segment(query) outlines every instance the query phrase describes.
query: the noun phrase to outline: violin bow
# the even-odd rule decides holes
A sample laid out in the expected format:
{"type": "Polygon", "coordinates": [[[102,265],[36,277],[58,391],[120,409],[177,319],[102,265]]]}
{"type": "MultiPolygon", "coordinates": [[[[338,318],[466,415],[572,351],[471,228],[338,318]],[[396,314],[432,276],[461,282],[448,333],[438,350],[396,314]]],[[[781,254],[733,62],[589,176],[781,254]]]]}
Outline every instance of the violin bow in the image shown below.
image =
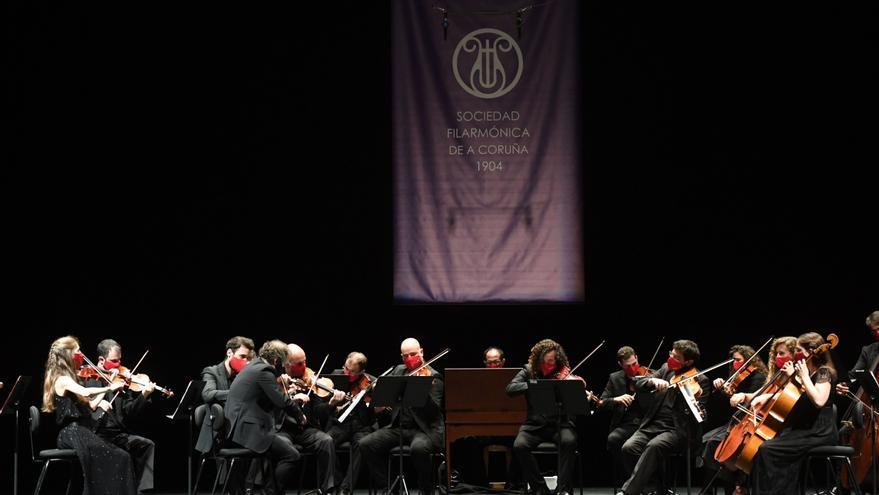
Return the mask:
{"type": "MultiPolygon", "coordinates": [[[[136,364],[135,367],[130,370],[130,375],[133,376],[136,372],[137,369],[143,361],[149,352],[148,348],[143,354],[136,364]]],[[[120,393],[121,389],[117,390],[112,398],[109,402],[112,404],[120,393]]]]}
{"type": "Polygon", "coordinates": [[[606,340],[602,340],[590,353],[586,356],[575,366],[568,371],[568,376],[572,375],[577,368],[578,368],[583,364],[593,355],[605,344],[606,340]]]}
{"type": "Polygon", "coordinates": [[[312,387],[309,387],[309,388],[306,394],[309,397],[311,393],[324,368],[329,356],[327,353],[319,369],[314,376],[313,379],[312,387]]]}

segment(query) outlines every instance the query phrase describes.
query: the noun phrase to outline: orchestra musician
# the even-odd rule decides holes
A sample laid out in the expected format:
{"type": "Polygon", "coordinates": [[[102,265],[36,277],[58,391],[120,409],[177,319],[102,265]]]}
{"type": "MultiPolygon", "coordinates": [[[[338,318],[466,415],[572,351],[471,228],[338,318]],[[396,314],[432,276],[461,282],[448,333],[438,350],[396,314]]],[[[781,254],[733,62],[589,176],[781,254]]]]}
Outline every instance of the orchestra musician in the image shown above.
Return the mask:
{"type": "Polygon", "coordinates": [[[78,373],[85,360],[76,337],[66,336],[53,341],[46,360],[42,411],[54,413],[57,423],[61,428],[57,437],[58,449],[74,449],[81,468],[84,482],[83,495],[134,495],[136,491],[134,472],[131,457],[128,452],[108,442],[93,432],[95,421],[92,417],[90,403],[98,404],[96,397],[119,390],[125,385],[118,381],[98,387],[86,387],[79,383],[78,373]]]}
{"type": "MultiPolygon", "coordinates": [[[[202,395],[205,404],[215,404],[225,405],[229,392],[230,384],[235,377],[250,361],[253,357],[254,343],[252,339],[240,336],[236,336],[229,339],[226,343],[224,360],[218,364],[205,367],[200,374],[205,384],[202,395]]],[[[205,453],[210,451],[214,440],[211,415],[206,414],[195,446],[196,450],[205,453]]]]}
{"type": "MultiPolygon", "coordinates": [[[[850,373],[855,370],[865,370],[870,366],[877,361],[877,357],[879,357],[879,311],[873,311],[866,319],[865,323],[872,338],[877,341],[863,347],[856,363],[849,372],[849,378],[854,380],[854,376],[850,373]]],[[[851,390],[847,382],[840,380],[836,387],[836,392],[841,395],[846,394],[851,390]]]]}
{"type": "MultiPolygon", "coordinates": [[[[687,447],[687,442],[698,442],[701,437],[699,423],[687,404],[680,387],[674,387],[673,383],[679,380],[693,369],[700,356],[700,352],[696,343],[690,340],[679,340],[674,342],[667,361],[656,371],[637,383],[637,393],[655,391],[653,402],[645,414],[637,431],[622,446],[622,457],[624,466],[629,476],[622,486],[621,494],[637,494],[642,492],[664,458],[675,452],[683,452],[687,447]]],[[[702,391],[708,391],[709,384],[703,374],[695,379],[702,391]]],[[[703,410],[708,396],[708,392],[695,395],[699,407],[703,410]]]]}
{"type": "MultiPolygon", "coordinates": [[[[154,485],[155,443],[149,439],[131,432],[128,425],[130,419],[143,414],[155,389],[155,383],[150,382],[139,392],[134,392],[128,387],[121,389],[111,408],[108,401],[112,399],[113,393],[103,397],[97,406],[102,410],[97,413],[103,418],[97,421],[95,433],[105,440],[127,451],[131,456],[134,466],[139,492],[152,489],[154,485]]],[[[96,364],[98,369],[107,376],[116,376],[122,368],[122,346],[114,339],[104,339],[97,346],[98,360],[96,364]]],[[[85,380],[85,385],[91,387],[101,387],[105,382],[102,377],[94,375],[85,380]]]]}
{"type": "Polygon", "coordinates": [[[401,356],[404,364],[396,366],[388,375],[393,376],[406,376],[421,368],[418,374],[434,377],[429,399],[423,407],[412,407],[394,408],[391,412],[391,420],[389,424],[366,436],[360,442],[361,452],[368,466],[373,483],[378,490],[387,489],[388,452],[399,444],[401,435],[404,444],[409,444],[413,462],[417,473],[417,485],[422,494],[432,494],[431,477],[431,453],[442,452],[444,446],[443,437],[445,428],[443,415],[441,410],[443,397],[443,381],[441,375],[431,366],[422,367],[424,363],[423,350],[419,342],[413,338],[406,338],[400,345],[401,356]]]}
{"type": "Polygon", "coordinates": [[[503,350],[500,347],[492,346],[486,349],[483,353],[483,363],[486,368],[503,368],[505,365],[505,358],[503,350]]]}
{"type": "MultiPolygon", "coordinates": [[[[557,493],[571,493],[577,440],[573,420],[569,416],[562,419],[562,423],[558,425],[559,418],[554,415],[543,415],[534,411],[534,405],[528,401],[526,418],[517,435],[513,446],[514,454],[522,469],[522,476],[536,495],[548,494],[549,492],[532,450],[542,442],[557,442],[560,448],[560,463],[558,473],[557,493]]],[[[561,345],[550,339],[545,339],[538,342],[532,347],[528,361],[507,386],[506,393],[511,396],[526,394],[530,380],[543,379],[557,379],[570,371],[568,359],[561,345]]]]}

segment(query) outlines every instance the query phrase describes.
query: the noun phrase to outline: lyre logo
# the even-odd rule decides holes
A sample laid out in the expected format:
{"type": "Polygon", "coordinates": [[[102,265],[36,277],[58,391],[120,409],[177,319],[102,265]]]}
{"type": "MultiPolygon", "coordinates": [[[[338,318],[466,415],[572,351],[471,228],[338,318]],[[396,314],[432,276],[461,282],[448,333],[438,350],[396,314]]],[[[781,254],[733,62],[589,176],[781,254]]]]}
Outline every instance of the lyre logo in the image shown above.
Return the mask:
{"type": "Polygon", "coordinates": [[[503,31],[490,28],[485,28],[473,31],[464,36],[455,49],[452,59],[454,76],[461,87],[471,95],[485,99],[497,98],[511,91],[519,81],[523,70],[523,56],[520,48],[513,38],[503,31]]]}

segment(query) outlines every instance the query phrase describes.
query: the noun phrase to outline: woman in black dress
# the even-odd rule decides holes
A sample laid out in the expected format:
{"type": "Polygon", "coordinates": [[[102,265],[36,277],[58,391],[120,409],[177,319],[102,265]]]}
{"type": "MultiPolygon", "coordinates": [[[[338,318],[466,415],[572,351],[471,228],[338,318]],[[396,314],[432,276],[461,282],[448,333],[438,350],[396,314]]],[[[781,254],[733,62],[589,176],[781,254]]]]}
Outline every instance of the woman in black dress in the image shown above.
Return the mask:
{"type": "MultiPolygon", "coordinates": [[[[790,376],[796,375],[796,379],[802,384],[804,391],[788,416],[784,427],[778,435],[762,444],[757,452],[755,463],[761,494],[795,494],[801,474],[802,460],[811,448],[836,444],[838,440],[835,414],[831,398],[837,374],[829,353],[812,354],[825,341],[818,333],[806,333],[799,337],[793,360],[781,369],[790,376]]],[[[771,394],[764,394],[754,399],[752,406],[756,407],[770,399],[771,394]]]]}
{"type": "Polygon", "coordinates": [[[132,461],[128,453],[117,447],[108,443],[93,433],[91,411],[99,407],[106,408],[111,406],[103,399],[104,394],[117,390],[123,385],[119,383],[104,387],[84,387],[77,382],[77,372],[84,359],[79,349],[79,343],[75,337],[67,336],[53,342],[47,358],[43,395],[43,412],[54,412],[57,422],[61,427],[57,439],[58,448],[75,450],[83,472],[84,484],[83,495],[136,495],[132,461]]]}

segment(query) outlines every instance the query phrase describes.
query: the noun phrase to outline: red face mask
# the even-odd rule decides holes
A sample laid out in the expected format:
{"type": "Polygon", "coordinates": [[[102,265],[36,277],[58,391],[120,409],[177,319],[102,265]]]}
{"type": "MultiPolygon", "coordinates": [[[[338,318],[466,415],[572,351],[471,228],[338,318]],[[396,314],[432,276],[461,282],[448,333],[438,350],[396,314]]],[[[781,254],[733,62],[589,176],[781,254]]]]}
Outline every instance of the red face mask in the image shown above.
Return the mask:
{"type": "Polygon", "coordinates": [[[640,367],[639,363],[635,363],[629,366],[625,366],[624,365],[623,370],[626,376],[631,378],[632,377],[637,376],[638,373],[640,369],[640,367]]]}
{"type": "Polygon", "coordinates": [[[420,355],[416,355],[412,356],[407,355],[404,359],[404,363],[409,370],[413,371],[422,365],[422,359],[420,355]]]}
{"type": "Polygon", "coordinates": [[[232,356],[229,361],[229,365],[232,370],[236,373],[240,373],[243,369],[249,362],[247,359],[239,358],[236,356],[232,356]]]}
{"type": "Polygon", "coordinates": [[[796,351],[793,358],[795,362],[798,362],[806,359],[806,357],[804,353],[799,351],[796,351]]]}
{"type": "Polygon", "coordinates": [[[732,366],[734,371],[738,371],[744,365],[744,361],[734,361],[732,364],[732,366]]]}
{"type": "Polygon", "coordinates": [[[552,364],[544,362],[540,364],[541,368],[541,372],[543,376],[551,376],[552,372],[556,369],[556,364],[552,364]]]}
{"type": "Polygon", "coordinates": [[[500,368],[502,367],[502,363],[498,362],[492,362],[485,364],[485,367],[488,368],[500,368]]]}
{"type": "Polygon", "coordinates": [[[107,370],[111,370],[119,368],[121,364],[121,360],[120,362],[113,362],[109,360],[105,359],[103,363],[103,367],[107,370]]]}
{"type": "Polygon", "coordinates": [[[778,355],[775,359],[775,363],[777,368],[783,368],[786,363],[791,360],[790,356],[786,356],[782,357],[778,355]]]}
{"type": "Polygon", "coordinates": [[[669,370],[676,371],[683,367],[683,363],[677,360],[672,356],[669,356],[667,360],[667,365],[669,370]]]}
{"type": "Polygon", "coordinates": [[[298,377],[302,377],[305,373],[307,367],[305,361],[295,364],[291,364],[289,367],[289,372],[290,376],[298,377]]]}
{"type": "Polygon", "coordinates": [[[80,352],[75,352],[72,357],[73,359],[75,369],[78,370],[83,366],[85,358],[84,354],[80,352]]]}
{"type": "Polygon", "coordinates": [[[361,374],[351,374],[347,369],[343,369],[343,374],[347,376],[348,377],[348,381],[352,383],[356,381],[360,378],[361,374]]]}

